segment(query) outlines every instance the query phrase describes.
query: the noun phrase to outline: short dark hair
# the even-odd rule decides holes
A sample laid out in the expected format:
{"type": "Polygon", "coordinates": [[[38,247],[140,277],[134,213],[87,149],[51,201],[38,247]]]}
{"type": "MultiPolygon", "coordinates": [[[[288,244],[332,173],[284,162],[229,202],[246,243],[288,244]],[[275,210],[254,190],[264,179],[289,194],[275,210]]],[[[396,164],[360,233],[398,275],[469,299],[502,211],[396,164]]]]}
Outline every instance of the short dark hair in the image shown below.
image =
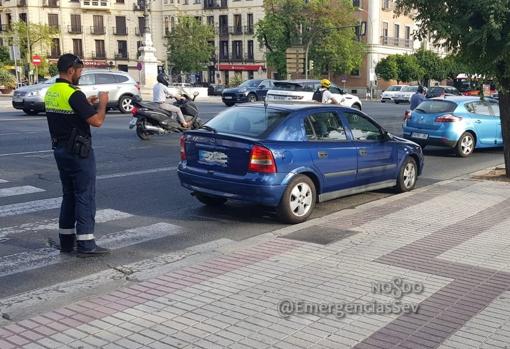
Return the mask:
{"type": "Polygon", "coordinates": [[[419,85],[421,86],[418,86],[417,91],[419,93],[423,93],[424,91],[424,90],[423,86],[419,85]]]}
{"type": "Polygon", "coordinates": [[[78,68],[82,68],[84,65],[82,60],[77,56],[73,54],[68,53],[61,56],[60,57],[57,63],[57,68],[59,72],[63,73],[67,72],[68,69],[72,67],[78,68]]]}

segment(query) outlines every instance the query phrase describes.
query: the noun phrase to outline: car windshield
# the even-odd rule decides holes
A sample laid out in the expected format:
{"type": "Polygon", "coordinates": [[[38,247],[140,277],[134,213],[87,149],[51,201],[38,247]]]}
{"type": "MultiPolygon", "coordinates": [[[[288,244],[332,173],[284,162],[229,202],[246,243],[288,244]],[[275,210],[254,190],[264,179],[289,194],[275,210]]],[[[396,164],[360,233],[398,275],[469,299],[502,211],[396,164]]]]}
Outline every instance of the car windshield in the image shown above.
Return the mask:
{"type": "Polygon", "coordinates": [[[433,114],[439,113],[452,112],[456,109],[457,105],[453,102],[438,100],[429,100],[423,102],[419,104],[415,110],[422,113],[433,114]]]}
{"type": "Polygon", "coordinates": [[[403,87],[401,91],[404,92],[416,92],[418,88],[418,86],[406,86],[404,87],[403,87]]]}
{"type": "Polygon", "coordinates": [[[391,86],[386,90],[389,91],[400,91],[402,88],[402,86],[391,86]]]}
{"type": "Polygon", "coordinates": [[[239,85],[239,87],[256,87],[260,84],[261,80],[247,80],[239,85]]]}
{"type": "Polygon", "coordinates": [[[233,107],[222,112],[210,121],[205,124],[219,133],[225,133],[235,135],[247,136],[255,138],[262,138],[271,131],[286,118],[289,112],[271,109],[247,107],[233,107]]]}

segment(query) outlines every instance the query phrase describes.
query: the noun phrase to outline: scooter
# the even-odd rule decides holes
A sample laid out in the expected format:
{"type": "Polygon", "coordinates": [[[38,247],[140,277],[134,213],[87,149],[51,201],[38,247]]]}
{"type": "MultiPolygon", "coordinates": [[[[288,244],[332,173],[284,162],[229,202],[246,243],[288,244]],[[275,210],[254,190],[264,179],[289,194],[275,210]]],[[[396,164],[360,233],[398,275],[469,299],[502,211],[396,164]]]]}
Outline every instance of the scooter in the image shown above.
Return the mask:
{"type": "Polygon", "coordinates": [[[203,123],[199,117],[198,109],[194,101],[198,94],[196,91],[191,98],[187,93],[180,94],[186,99],[177,101],[173,104],[181,109],[185,119],[192,122],[191,128],[183,128],[180,124],[172,115],[172,113],[161,108],[158,103],[142,101],[140,97],[133,98],[133,108],[131,112],[133,117],[129,125],[129,129],[136,128],[136,133],[139,138],[143,140],[148,140],[154,135],[162,135],[172,133],[181,133],[187,130],[200,128],[203,123]]]}

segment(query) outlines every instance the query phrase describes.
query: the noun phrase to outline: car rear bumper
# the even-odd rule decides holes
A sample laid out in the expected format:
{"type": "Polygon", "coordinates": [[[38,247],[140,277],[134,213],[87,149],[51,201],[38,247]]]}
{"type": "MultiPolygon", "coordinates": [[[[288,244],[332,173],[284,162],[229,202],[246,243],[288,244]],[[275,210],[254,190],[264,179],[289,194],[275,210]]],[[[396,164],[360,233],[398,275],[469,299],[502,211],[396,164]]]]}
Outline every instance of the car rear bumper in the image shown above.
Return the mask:
{"type": "MultiPolygon", "coordinates": [[[[225,198],[228,199],[237,200],[274,207],[278,206],[286,186],[281,184],[250,184],[232,180],[215,178],[206,174],[202,174],[192,173],[180,165],[177,172],[182,186],[187,189],[192,191],[225,198]]],[[[270,181],[261,181],[265,183],[270,181]]]]}
{"type": "Polygon", "coordinates": [[[444,132],[444,130],[436,131],[438,130],[430,130],[405,126],[403,128],[403,137],[407,139],[422,145],[430,145],[448,147],[452,148],[455,147],[460,136],[461,135],[449,130],[448,132],[444,132]],[[420,138],[413,136],[417,133],[422,134],[427,134],[427,139],[420,138]]]}

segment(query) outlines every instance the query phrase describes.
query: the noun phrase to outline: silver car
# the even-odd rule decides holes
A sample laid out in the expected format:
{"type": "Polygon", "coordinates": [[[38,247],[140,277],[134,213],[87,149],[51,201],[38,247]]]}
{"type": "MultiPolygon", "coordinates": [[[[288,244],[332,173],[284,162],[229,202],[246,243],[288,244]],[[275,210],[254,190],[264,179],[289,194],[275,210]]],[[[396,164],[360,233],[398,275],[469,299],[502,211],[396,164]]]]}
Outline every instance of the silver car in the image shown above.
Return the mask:
{"type": "MultiPolygon", "coordinates": [[[[132,100],[133,96],[140,96],[140,85],[128,74],[121,71],[93,70],[84,70],[78,84],[81,90],[88,97],[96,95],[101,91],[105,91],[109,92],[109,103],[108,108],[114,109],[118,109],[123,113],[129,113],[132,109],[132,100]]],[[[35,115],[40,112],[44,112],[44,97],[49,87],[55,82],[57,77],[54,77],[44,82],[39,84],[21,87],[15,90],[13,94],[12,104],[14,108],[23,110],[27,115],[35,115]]]]}

